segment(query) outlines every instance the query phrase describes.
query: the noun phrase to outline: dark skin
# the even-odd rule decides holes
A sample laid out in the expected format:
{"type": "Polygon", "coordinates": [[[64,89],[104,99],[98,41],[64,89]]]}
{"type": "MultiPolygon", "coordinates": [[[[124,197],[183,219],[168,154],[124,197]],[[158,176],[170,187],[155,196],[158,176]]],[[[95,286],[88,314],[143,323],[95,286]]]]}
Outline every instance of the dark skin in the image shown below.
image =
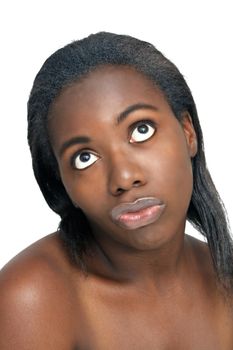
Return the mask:
{"type": "Polygon", "coordinates": [[[73,203],[82,209],[90,222],[96,243],[92,249],[92,254],[85,258],[88,275],[84,274],[78,266],[71,263],[57,233],[47,236],[21,253],[3,269],[0,275],[0,344],[1,350],[16,349],[83,349],[107,350],[111,349],[202,350],[233,350],[233,319],[228,306],[216,287],[214,270],[207,245],[184,234],[187,209],[191,198],[193,179],[191,161],[197,151],[196,135],[189,114],[184,110],[181,123],[178,122],[160,90],[154,87],[150,81],[129,67],[101,67],[77,84],[65,89],[54,103],[49,122],[52,146],[59,165],[62,181],[73,203]],[[165,210],[156,222],[133,229],[122,228],[113,221],[108,213],[120,203],[131,202],[143,197],[158,197],[165,203],[165,210]],[[73,138],[85,136],[81,143],[72,144],[64,149],[63,145],[73,138]],[[136,107],[130,112],[117,124],[118,115],[132,105],[136,107]]]}

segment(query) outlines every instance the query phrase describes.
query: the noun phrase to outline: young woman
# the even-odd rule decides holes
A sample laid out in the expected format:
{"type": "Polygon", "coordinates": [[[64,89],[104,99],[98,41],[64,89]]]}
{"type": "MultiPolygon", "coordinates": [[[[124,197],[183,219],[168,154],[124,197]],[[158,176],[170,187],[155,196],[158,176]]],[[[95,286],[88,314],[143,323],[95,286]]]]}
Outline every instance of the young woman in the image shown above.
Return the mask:
{"type": "Polygon", "coordinates": [[[78,349],[113,350],[118,349],[233,350],[233,317],[232,306],[233,284],[233,247],[225,211],[206,166],[201,129],[192,95],[182,75],[174,65],[149,43],[127,36],[101,32],[70,44],[54,53],[44,64],[36,77],[28,103],[28,137],[36,178],[48,205],[62,217],[58,231],[40,240],[21,253],[5,266],[0,275],[0,350],[21,349],[78,349]],[[184,234],[187,219],[206,237],[207,244],[184,234]]]}

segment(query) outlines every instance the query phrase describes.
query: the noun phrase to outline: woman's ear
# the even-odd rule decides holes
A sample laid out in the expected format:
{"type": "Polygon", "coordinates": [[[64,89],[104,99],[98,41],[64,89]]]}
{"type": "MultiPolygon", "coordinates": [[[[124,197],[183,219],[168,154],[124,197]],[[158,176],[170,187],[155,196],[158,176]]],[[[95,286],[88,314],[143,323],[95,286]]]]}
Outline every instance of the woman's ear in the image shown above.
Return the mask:
{"type": "Polygon", "coordinates": [[[190,157],[192,158],[196,155],[198,147],[197,142],[197,138],[196,134],[192,121],[192,119],[189,113],[187,111],[182,113],[181,125],[183,129],[186,140],[189,153],[190,157]]]}

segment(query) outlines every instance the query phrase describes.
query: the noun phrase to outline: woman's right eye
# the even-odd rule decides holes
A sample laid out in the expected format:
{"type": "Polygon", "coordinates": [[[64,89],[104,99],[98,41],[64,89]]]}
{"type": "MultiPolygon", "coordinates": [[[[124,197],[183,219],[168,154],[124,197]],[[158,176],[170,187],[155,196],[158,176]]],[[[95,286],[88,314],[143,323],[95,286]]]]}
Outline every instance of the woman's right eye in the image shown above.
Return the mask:
{"type": "Polygon", "coordinates": [[[94,163],[99,159],[99,157],[89,151],[83,151],[79,153],[74,155],[72,158],[72,163],[73,167],[80,170],[84,169],[88,167],[94,163]]]}

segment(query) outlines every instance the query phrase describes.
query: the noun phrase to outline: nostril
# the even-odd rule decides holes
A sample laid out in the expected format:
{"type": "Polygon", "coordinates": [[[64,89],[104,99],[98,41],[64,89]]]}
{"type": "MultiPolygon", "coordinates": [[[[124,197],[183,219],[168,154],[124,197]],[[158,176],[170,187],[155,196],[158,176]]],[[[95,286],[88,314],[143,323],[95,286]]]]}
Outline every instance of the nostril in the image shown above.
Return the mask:
{"type": "Polygon", "coordinates": [[[119,187],[116,191],[116,194],[119,195],[123,193],[124,191],[124,189],[120,188],[119,187]]]}

